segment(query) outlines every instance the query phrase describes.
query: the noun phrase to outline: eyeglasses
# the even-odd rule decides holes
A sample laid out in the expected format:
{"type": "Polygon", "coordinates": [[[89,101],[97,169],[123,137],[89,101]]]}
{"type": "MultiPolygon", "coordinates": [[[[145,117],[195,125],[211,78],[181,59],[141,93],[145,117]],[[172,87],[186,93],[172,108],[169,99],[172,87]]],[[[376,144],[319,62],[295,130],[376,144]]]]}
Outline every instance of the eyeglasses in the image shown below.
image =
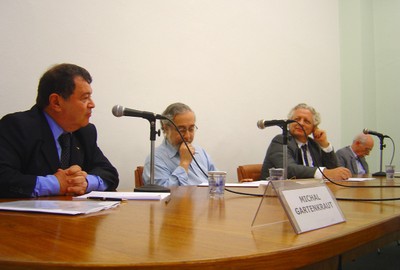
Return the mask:
{"type": "Polygon", "coordinates": [[[198,128],[196,125],[194,125],[187,128],[185,127],[179,127],[178,125],[178,129],[181,134],[186,134],[186,132],[192,133],[191,134],[195,132],[198,128]]]}

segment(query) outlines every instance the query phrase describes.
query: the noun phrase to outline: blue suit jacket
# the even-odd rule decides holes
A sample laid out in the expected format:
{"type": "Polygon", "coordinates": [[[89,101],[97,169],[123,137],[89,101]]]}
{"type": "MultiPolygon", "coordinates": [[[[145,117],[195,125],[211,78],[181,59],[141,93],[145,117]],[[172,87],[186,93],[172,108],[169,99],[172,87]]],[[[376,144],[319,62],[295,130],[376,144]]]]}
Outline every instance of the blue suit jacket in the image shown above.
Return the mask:
{"type": "MultiPolygon", "coordinates": [[[[46,119],[42,111],[34,105],[30,110],[6,115],[0,121],[0,197],[30,197],[36,184],[36,177],[54,174],[60,166],[60,163],[53,135],[46,119]]],[[[94,125],[90,124],[73,133],[71,158],[72,164],[78,165],[89,174],[100,176],[108,185],[108,190],[115,190],[119,182],[117,171],[105,156],[97,145],[97,132],[94,125]]]]}

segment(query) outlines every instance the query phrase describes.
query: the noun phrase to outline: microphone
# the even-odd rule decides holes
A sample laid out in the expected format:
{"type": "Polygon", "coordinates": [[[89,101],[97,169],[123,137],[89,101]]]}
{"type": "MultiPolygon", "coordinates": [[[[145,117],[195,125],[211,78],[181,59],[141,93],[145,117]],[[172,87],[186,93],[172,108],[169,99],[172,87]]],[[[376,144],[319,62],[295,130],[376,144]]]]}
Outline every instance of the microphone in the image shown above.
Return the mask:
{"type": "Polygon", "coordinates": [[[297,121],[293,120],[260,120],[258,121],[257,122],[257,126],[259,129],[263,129],[267,127],[274,126],[281,126],[281,127],[286,124],[289,124],[297,121]]]}
{"type": "Polygon", "coordinates": [[[382,134],[374,131],[368,130],[366,127],[364,130],[363,128],[363,133],[366,134],[374,135],[379,137],[381,138],[385,138],[383,137],[389,138],[389,136],[385,135],[382,134]]]}
{"type": "Polygon", "coordinates": [[[126,108],[120,105],[116,105],[112,108],[112,112],[114,116],[118,117],[125,116],[136,117],[140,117],[148,120],[163,119],[167,119],[167,118],[159,114],[151,113],[153,112],[142,111],[126,108]]]}

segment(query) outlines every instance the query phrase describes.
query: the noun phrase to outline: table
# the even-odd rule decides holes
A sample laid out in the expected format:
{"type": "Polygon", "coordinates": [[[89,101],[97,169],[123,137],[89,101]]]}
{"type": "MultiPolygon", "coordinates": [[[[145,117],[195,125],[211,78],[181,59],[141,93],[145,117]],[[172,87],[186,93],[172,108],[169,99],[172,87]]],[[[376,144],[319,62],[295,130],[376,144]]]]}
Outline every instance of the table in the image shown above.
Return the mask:
{"type": "MultiPolygon", "coordinates": [[[[123,202],[119,207],[93,214],[77,216],[68,216],[49,214],[0,211],[0,269],[94,269],[110,268],[115,269],[272,269],[315,268],[336,269],[340,263],[399,238],[400,224],[400,201],[376,202],[362,202],[338,201],[346,218],[346,222],[298,235],[294,232],[289,222],[284,220],[285,216],[277,198],[271,205],[271,215],[282,216],[282,221],[252,230],[251,224],[261,200],[260,197],[245,196],[226,192],[224,200],[207,199],[207,187],[179,187],[171,189],[171,197],[169,201],[133,201],[123,202]]],[[[400,197],[400,188],[370,188],[358,189],[328,185],[337,197],[359,198],[374,197],[400,197]]],[[[391,185],[383,179],[359,183],[345,183],[355,185],[391,185]]],[[[255,193],[262,193],[262,188],[243,188],[239,191],[255,193]]],[[[72,199],[69,197],[50,197],[42,199],[72,199]]]]}

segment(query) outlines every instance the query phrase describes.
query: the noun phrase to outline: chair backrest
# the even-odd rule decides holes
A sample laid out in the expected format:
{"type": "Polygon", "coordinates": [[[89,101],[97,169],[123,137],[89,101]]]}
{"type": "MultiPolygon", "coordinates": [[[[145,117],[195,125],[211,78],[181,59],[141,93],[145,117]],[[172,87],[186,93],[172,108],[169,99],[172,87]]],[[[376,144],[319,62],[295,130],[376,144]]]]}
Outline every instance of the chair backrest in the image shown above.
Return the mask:
{"type": "Polygon", "coordinates": [[[237,171],[238,180],[239,182],[243,179],[250,178],[254,180],[260,180],[262,165],[263,164],[245,164],[247,165],[242,165],[238,166],[237,171]]]}
{"type": "Polygon", "coordinates": [[[135,170],[135,186],[136,188],[140,187],[144,185],[142,176],[143,170],[144,167],[142,166],[137,166],[135,170]]]}

